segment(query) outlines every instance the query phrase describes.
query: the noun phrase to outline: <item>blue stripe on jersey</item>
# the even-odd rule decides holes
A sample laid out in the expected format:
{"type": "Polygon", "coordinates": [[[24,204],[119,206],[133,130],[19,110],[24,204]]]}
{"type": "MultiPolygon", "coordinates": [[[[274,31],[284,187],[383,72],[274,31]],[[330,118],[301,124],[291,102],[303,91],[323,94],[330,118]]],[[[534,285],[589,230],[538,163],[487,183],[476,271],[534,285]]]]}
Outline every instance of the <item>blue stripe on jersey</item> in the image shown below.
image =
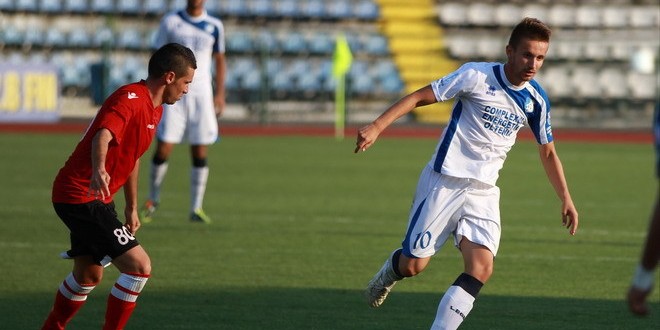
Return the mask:
{"type": "Polygon", "coordinates": [[[220,32],[218,28],[214,25],[203,20],[198,22],[194,22],[190,20],[188,15],[186,14],[184,10],[180,10],[182,11],[177,12],[178,16],[184,21],[189,24],[205,32],[206,33],[210,33],[214,38],[214,43],[213,47],[214,53],[218,48],[219,36],[220,32]],[[207,26],[213,26],[213,32],[207,30],[207,26]]]}
{"type": "Polygon", "coordinates": [[[457,126],[462,113],[462,103],[459,99],[455,105],[452,114],[450,122],[446,129],[446,132],[440,145],[439,145],[436,157],[433,168],[436,172],[440,173],[451,142],[456,132],[457,126]]]}
{"type": "MultiPolygon", "coordinates": [[[[547,112],[544,112],[540,103],[537,99],[532,96],[528,89],[524,89],[517,91],[509,88],[502,78],[499,65],[494,65],[493,70],[494,74],[498,82],[502,88],[524,112],[527,118],[530,127],[538,143],[542,143],[541,136],[541,115],[547,115],[547,112]],[[532,102],[533,109],[528,108],[528,102],[532,102]]],[[[533,88],[537,90],[539,95],[544,98],[545,104],[549,106],[549,101],[545,93],[537,82],[532,79],[529,83],[533,88]]],[[[548,132],[550,128],[550,121],[546,119],[544,131],[548,132]]],[[[553,141],[551,135],[547,137],[549,142],[553,141]]]]}
{"type": "Polygon", "coordinates": [[[403,242],[402,243],[402,253],[407,256],[410,257],[415,257],[411,254],[410,249],[410,237],[412,233],[411,233],[415,225],[418,220],[421,213],[421,211],[424,205],[425,205],[426,199],[424,199],[420,204],[416,210],[416,211],[411,220],[405,237],[403,242]]]}

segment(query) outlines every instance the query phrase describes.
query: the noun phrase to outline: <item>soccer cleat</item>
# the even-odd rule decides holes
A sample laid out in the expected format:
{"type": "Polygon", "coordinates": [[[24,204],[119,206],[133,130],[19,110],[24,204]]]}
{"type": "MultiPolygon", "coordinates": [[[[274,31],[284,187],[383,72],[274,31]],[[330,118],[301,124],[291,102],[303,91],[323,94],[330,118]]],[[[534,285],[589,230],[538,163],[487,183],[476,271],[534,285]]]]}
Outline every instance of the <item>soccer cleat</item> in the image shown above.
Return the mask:
{"type": "Polygon", "coordinates": [[[140,212],[139,217],[142,223],[149,223],[153,221],[153,215],[156,211],[159,203],[151,200],[147,200],[144,204],[142,209],[140,212]]]}
{"type": "Polygon", "coordinates": [[[388,258],[385,263],[368,284],[365,293],[368,302],[371,307],[376,308],[380,306],[385,300],[395,283],[403,278],[395,274],[392,267],[391,258],[388,258]]]}
{"type": "Polygon", "coordinates": [[[647,316],[649,313],[649,307],[646,300],[651,290],[642,290],[631,286],[627,294],[627,301],[630,312],[638,316],[647,316]]]}
{"type": "Polygon", "coordinates": [[[190,221],[192,222],[210,224],[211,220],[209,216],[205,214],[205,212],[200,208],[199,208],[190,213],[190,221]]]}

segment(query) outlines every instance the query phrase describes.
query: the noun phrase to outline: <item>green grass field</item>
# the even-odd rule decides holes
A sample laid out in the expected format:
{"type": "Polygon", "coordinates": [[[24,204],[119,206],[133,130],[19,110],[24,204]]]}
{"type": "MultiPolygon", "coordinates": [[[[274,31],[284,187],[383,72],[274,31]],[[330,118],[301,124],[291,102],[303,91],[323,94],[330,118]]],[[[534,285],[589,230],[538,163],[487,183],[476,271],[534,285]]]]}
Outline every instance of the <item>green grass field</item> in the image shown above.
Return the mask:
{"type": "MultiPolygon", "coordinates": [[[[189,166],[187,145],[176,148],[164,187],[162,205],[153,223],[143,226],[137,236],[152,258],[153,274],[126,329],[428,329],[434,317],[438,301],[462,269],[460,254],[447,244],[422,275],[400,282],[380,309],[367,308],[361,291],[392,250],[400,245],[417,176],[431,154],[437,140],[383,138],[365,154],[353,155],[353,136],[340,143],[329,137],[228,137],[212,148],[210,163],[212,169],[204,207],[215,223],[207,226],[187,222],[189,166]]],[[[660,292],[653,291],[652,316],[643,319],[630,316],[623,299],[641,248],[656,187],[653,171],[653,149],[647,144],[603,144],[562,142],[560,136],[557,144],[580,216],[578,236],[570,237],[561,225],[560,205],[541,168],[534,143],[521,140],[511,153],[500,178],[503,233],[494,273],[461,329],[660,329],[660,292]]],[[[57,287],[71,269],[71,262],[58,259],[58,253],[68,248],[68,232],[52,210],[49,191],[55,174],[71,151],[81,134],[5,134],[0,134],[0,249],[0,329],[37,329],[48,312],[57,287]]],[[[114,268],[107,268],[105,277],[68,329],[99,329],[103,318],[106,297],[118,274],[114,268]]],[[[146,195],[150,152],[143,159],[140,184],[141,201],[146,195]]],[[[123,204],[123,194],[116,196],[119,211],[123,204]]]]}

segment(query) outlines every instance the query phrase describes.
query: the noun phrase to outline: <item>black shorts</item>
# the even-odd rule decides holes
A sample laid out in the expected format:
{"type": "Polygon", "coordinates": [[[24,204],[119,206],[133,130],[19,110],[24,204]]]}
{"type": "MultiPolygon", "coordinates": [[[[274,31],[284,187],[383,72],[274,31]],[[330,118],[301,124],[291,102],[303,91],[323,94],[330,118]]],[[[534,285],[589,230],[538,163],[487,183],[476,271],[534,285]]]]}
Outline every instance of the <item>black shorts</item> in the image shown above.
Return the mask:
{"type": "Polygon", "coordinates": [[[113,259],[140,244],[137,240],[118,218],[114,203],[105,204],[99,201],[94,201],[86,204],[75,204],[53,203],[56,213],[70,230],[71,250],[67,251],[70,257],[91,255],[98,264],[106,255],[113,259]]]}

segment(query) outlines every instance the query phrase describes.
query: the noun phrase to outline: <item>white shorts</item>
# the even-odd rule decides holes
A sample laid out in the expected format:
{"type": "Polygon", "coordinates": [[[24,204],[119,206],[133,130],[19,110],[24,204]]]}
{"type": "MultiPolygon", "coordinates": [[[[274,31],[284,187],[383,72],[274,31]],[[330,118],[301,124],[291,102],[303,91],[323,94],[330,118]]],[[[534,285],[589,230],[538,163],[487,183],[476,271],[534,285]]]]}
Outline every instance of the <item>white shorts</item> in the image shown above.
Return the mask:
{"type": "Polygon", "coordinates": [[[487,247],[496,256],[501,234],[500,222],[499,201],[500,192],[499,188],[473,179],[459,178],[443,175],[434,171],[429,165],[421,173],[410,214],[408,228],[402,245],[404,254],[409,257],[424,258],[432,256],[439,251],[452,233],[454,237],[454,243],[457,247],[463,236],[470,241],[487,247]]]}
{"type": "Polygon", "coordinates": [[[213,101],[213,96],[209,93],[198,93],[194,94],[186,94],[178,101],[172,105],[164,105],[163,115],[157,131],[158,139],[164,142],[177,144],[182,142],[185,138],[191,145],[209,145],[215,143],[218,138],[218,124],[213,101]]]}

